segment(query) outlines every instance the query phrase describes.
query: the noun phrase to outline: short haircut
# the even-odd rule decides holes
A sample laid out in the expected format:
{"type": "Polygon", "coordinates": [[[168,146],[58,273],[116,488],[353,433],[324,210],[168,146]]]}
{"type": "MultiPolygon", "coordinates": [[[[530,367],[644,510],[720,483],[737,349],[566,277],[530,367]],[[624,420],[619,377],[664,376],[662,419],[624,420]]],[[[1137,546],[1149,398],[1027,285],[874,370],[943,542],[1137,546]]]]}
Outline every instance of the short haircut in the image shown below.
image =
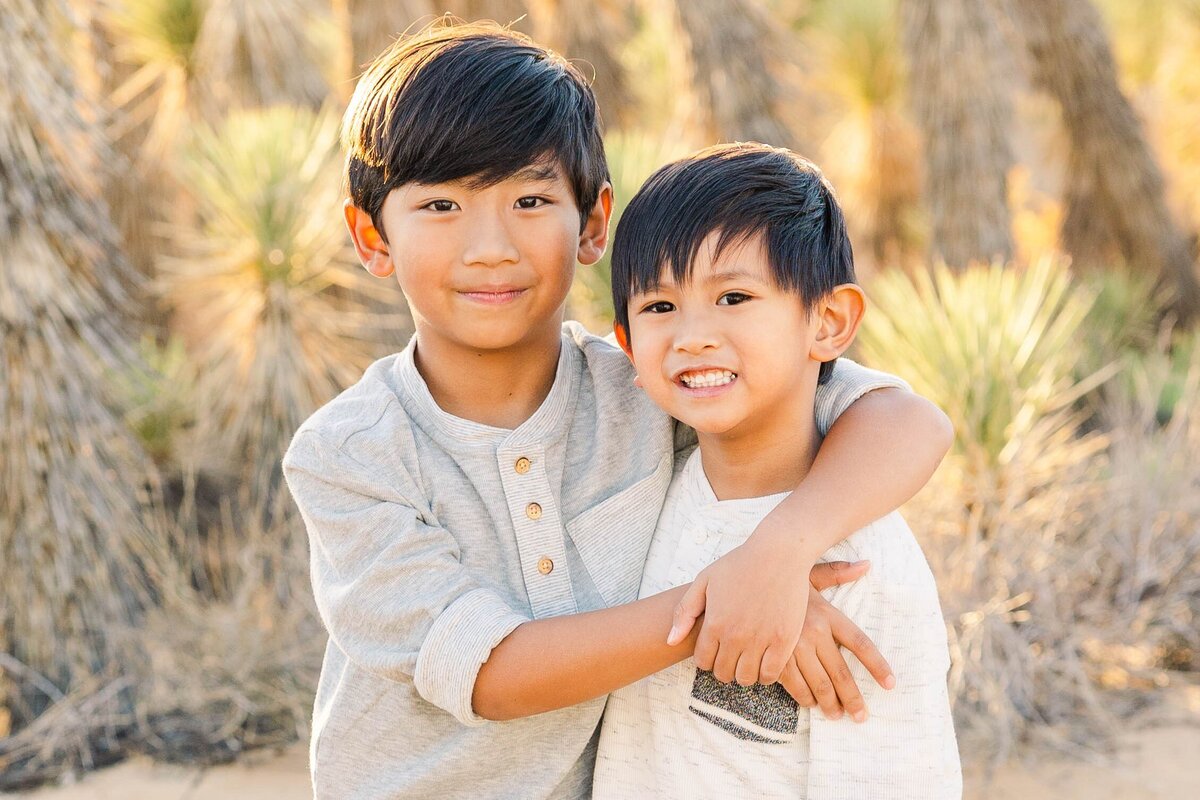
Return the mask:
{"type": "MultiPolygon", "coordinates": [[[[753,143],[716,145],[658,169],[628,203],[615,231],[611,267],[613,300],[617,323],[629,331],[628,301],[633,294],[655,290],[667,268],[677,283],[688,282],[698,250],[708,235],[718,232],[715,256],[732,244],[762,234],[774,283],[785,291],[794,292],[809,311],[838,285],[854,281],[853,255],[842,212],[829,183],[815,165],[789,150],[753,143]]],[[[821,366],[819,381],[825,382],[832,372],[834,361],[821,366]]]]}
{"type": "Polygon", "coordinates": [[[382,235],[380,212],[389,192],[410,182],[437,183],[466,179],[474,187],[482,188],[499,182],[531,166],[559,165],[563,169],[581,215],[581,229],[608,175],[595,96],[581,73],[566,60],[519,33],[488,23],[466,24],[436,22],[419,33],[399,39],[372,62],[360,80],[345,116],[342,139],[347,152],[346,183],[352,202],[370,215],[382,235]]]}

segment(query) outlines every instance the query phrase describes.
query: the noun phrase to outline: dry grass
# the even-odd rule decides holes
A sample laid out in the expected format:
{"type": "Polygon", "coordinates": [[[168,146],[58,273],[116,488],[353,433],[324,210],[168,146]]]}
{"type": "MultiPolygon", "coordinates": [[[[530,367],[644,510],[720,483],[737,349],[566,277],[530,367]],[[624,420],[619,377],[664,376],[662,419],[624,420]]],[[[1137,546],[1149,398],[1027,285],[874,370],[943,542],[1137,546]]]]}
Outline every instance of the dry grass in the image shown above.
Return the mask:
{"type": "Polygon", "coordinates": [[[1200,609],[1197,553],[1200,549],[1200,469],[1185,454],[1199,445],[1200,362],[1194,363],[1171,420],[1160,428],[1157,409],[1172,357],[1162,354],[1137,395],[1109,393],[1104,416],[1091,418],[1081,398],[1115,370],[1111,367],[1080,377],[1078,367],[1096,333],[1083,323],[1112,317],[1088,315],[1095,293],[1071,284],[1066,273],[1045,263],[1026,271],[977,268],[956,276],[939,269],[933,278],[889,275],[871,287],[877,303],[862,340],[869,358],[910,378],[916,389],[944,407],[955,422],[959,442],[926,491],[906,509],[938,577],[952,643],[951,685],[964,752],[988,753],[997,763],[1029,741],[1075,752],[1104,746],[1123,705],[1115,700],[1145,701],[1137,691],[1116,697],[1104,689],[1146,689],[1162,683],[1168,668],[1195,668],[1195,612],[1200,609]]]}
{"type": "MultiPolygon", "coordinates": [[[[132,672],[137,686],[135,703],[139,748],[165,760],[209,763],[230,760],[244,749],[289,742],[306,737],[325,638],[309,592],[306,542],[289,515],[275,507],[270,528],[258,520],[235,516],[237,507],[249,507],[249,498],[243,496],[238,504],[224,503],[219,527],[197,536],[194,519],[182,522],[179,531],[185,541],[202,542],[219,561],[221,584],[200,592],[193,582],[176,582],[138,629],[127,632],[145,654],[132,672]]],[[[291,500],[281,496],[276,504],[288,504],[291,500]]]]}

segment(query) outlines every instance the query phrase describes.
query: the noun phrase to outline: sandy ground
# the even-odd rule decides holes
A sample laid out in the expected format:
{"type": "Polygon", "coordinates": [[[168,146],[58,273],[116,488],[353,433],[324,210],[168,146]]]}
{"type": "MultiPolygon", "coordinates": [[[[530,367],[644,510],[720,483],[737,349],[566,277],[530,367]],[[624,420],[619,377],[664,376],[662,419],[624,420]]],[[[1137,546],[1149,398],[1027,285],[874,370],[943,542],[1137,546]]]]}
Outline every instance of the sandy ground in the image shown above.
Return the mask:
{"type": "MultiPolygon", "coordinates": [[[[1085,762],[1054,758],[1010,763],[998,769],[989,781],[980,770],[967,770],[965,800],[1033,800],[1044,797],[1059,800],[1153,800],[1200,797],[1200,687],[1191,687],[1186,696],[1179,696],[1181,702],[1136,724],[1150,726],[1121,734],[1114,755],[1085,762]]],[[[250,753],[234,765],[202,769],[157,764],[145,759],[135,759],[89,775],[77,784],[43,789],[23,794],[0,794],[0,798],[21,798],[25,800],[279,800],[310,797],[305,748],[298,745],[281,752],[250,753]]]]}

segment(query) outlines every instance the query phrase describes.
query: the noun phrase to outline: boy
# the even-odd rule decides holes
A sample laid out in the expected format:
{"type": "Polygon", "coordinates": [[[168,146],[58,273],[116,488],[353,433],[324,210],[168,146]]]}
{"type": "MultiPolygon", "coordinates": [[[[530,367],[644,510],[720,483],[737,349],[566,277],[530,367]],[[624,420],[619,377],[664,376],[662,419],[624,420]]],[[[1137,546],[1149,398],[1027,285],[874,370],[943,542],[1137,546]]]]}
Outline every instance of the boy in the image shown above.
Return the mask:
{"type": "MultiPolygon", "coordinates": [[[[699,448],[680,455],[648,556],[640,593],[647,597],[690,580],[709,563],[745,540],[755,526],[810,470],[820,438],[812,420],[816,392],[854,338],[864,309],[841,212],[828,184],[812,164],[788,151],[755,144],[716,146],[658,170],[629,203],[614,243],[612,279],[618,336],[637,370],[639,384],[660,408],[697,431],[699,448]]],[[[917,543],[897,512],[856,532],[823,557],[871,561],[867,577],[833,591],[833,603],[856,621],[897,669],[898,685],[889,693],[876,692],[855,661],[852,667],[869,700],[871,718],[861,727],[810,715],[777,686],[726,686],[688,660],[611,694],[603,723],[595,776],[596,798],[670,797],[932,798],[960,798],[961,777],[946,685],[949,655],[934,579],[917,543]]]]}
{"type": "MultiPolygon", "coordinates": [[[[821,576],[796,542],[832,542],[904,501],[926,480],[949,445],[944,416],[920,398],[896,389],[860,394],[899,382],[862,369],[840,371],[823,394],[822,428],[854,401],[824,446],[812,474],[830,482],[849,472],[872,491],[796,492],[738,553],[712,567],[684,607],[707,603],[704,627],[673,646],[664,640],[682,589],[635,602],[644,559],[670,476],[677,433],[673,422],[632,388],[628,361],[620,351],[561,318],[575,263],[592,264],[604,253],[612,201],[594,98],[578,70],[524,37],[493,27],[433,28],[392,46],[363,75],[347,115],[347,223],[363,266],[382,279],[395,274],[408,299],[417,332],[406,351],[372,364],[360,381],[305,421],[284,458],[284,473],[310,533],[314,595],[330,637],[315,705],[310,763],[317,797],[587,797],[604,694],[689,656],[697,641],[713,652],[718,674],[774,681],[814,617],[886,680],[887,665],[844,617],[810,596],[806,575],[821,576]],[[759,579],[756,593],[741,591],[750,570],[759,579]]],[[[864,713],[848,675],[821,675],[825,706],[864,713]]]]}

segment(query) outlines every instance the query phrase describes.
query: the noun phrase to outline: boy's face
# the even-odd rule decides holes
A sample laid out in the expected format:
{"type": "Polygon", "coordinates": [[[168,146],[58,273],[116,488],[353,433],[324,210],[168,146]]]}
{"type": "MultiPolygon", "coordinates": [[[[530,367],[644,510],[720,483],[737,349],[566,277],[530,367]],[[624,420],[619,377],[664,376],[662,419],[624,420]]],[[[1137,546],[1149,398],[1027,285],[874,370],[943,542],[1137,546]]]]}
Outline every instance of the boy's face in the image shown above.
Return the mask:
{"type": "Polygon", "coordinates": [[[773,283],[762,235],[728,245],[717,259],[712,257],[718,234],[714,233],[699,248],[689,282],[679,286],[666,270],[658,290],[632,295],[628,306],[630,355],[637,371],[639,383],[654,402],[678,420],[705,434],[720,435],[741,433],[778,414],[781,409],[805,403],[811,409],[821,363],[814,356],[828,360],[821,346],[823,321],[821,313],[807,314],[800,296],[780,289],[773,283]]]}
{"type": "Polygon", "coordinates": [[[380,278],[394,273],[407,298],[420,336],[474,351],[494,351],[527,344],[551,329],[556,338],[576,262],[592,264],[604,253],[612,193],[608,186],[580,232],[580,214],[561,167],[534,165],[494,185],[475,189],[462,181],[430,185],[408,183],[392,191],[383,204],[381,218],[387,242],[371,226],[369,216],[347,203],[347,221],[364,266],[380,278]]]}

